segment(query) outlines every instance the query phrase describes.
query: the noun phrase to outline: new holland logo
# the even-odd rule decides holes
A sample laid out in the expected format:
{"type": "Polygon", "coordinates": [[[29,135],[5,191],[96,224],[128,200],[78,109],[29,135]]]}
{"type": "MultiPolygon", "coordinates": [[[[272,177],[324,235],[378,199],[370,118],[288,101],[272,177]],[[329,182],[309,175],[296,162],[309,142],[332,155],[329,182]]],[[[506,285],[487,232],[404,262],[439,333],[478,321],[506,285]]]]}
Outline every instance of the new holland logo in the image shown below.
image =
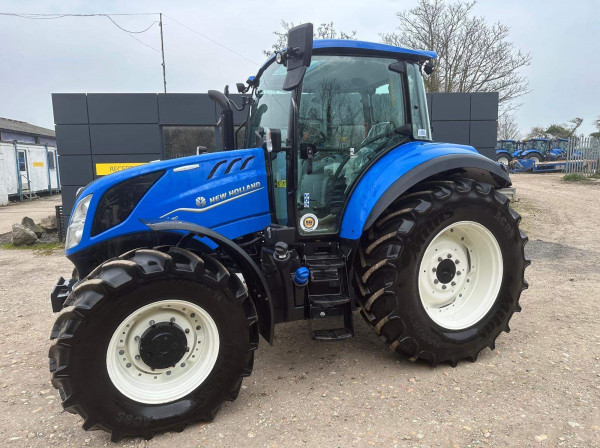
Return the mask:
{"type": "Polygon", "coordinates": [[[175,213],[181,212],[202,213],[211,209],[246,196],[250,194],[255,193],[263,189],[260,182],[256,182],[238,187],[232,189],[215,195],[207,199],[205,197],[201,196],[196,197],[195,204],[198,208],[179,208],[162,215],[161,218],[166,218],[175,213]]]}
{"type": "Polygon", "coordinates": [[[301,219],[300,224],[302,229],[306,232],[311,232],[315,230],[318,226],[318,220],[317,216],[311,213],[304,215],[301,219]]]}

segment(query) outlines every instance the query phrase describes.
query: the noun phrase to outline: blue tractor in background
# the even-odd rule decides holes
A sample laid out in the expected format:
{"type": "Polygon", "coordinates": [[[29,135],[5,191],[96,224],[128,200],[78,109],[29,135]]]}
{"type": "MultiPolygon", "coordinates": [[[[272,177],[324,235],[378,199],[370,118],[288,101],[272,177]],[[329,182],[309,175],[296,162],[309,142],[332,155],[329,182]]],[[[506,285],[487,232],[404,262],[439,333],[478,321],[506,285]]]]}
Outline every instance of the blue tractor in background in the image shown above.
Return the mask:
{"type": "Polygon", "coordinates": [[[496,161],[507,167],[510,166],[510,163],[513,159],[513,153],[518,150],[519,146],[519,142],[515,140],[511,139],[498,140],[496,151],[496,161]]]}
{"type": "Polygon", "coordinates": [[[558,138],[550,141],[549,146],[549,150],[546,158],[550,161],[565,160],[567,159],[569,143],[569,139],[565,138],[558,138]]]}
{"type": "Polygon", "coordinates": [[[51,332],[50,371],[65,410],[83,416],[83,428],[109,431],[114,442],[126,436],[152,437],[157,432],[182,430],[191,422],[212,420],[224,402],[236,400],[244,377],[251,374],[260,335],[272,344],[275,323],[306,319],[316,341],[342,341],[354,335],[353,313],[356,309],[389,350],[433,364],[475,360],[482,349],[492,348],[519,305],[520,293],[527,288],[523,273],[529,262],[523,251],[527,238],[519,229],[520,218],[499,190],[512,184],[504,169],[468,146],[432,142],[423,77],[432,71],[435,53],[351,40],[313,40],[312,24],[304,24],[289,31],[287,49],[270,58],[246,84],[237,84],[249,113],[245,128],[245,149],[235,150],[231,98],[217,90],[208,92],[220,108],[223,151],[146,164],[95,180],[78,192],[66,239],[66,255],[76,267],[70,280],[60,279],[51,295],[52,309],[59,314],[51,332]]]}
{"type": "Polygon", "coordinates": [[[549,140],[545,138],[530,138],[532,139],[522,141],[522,148],[518,150],[513,153],[513,159],[527,159],[531,160],[536,164],[542,162],[546,160],[547,153],[549,152],[549,140]]]}

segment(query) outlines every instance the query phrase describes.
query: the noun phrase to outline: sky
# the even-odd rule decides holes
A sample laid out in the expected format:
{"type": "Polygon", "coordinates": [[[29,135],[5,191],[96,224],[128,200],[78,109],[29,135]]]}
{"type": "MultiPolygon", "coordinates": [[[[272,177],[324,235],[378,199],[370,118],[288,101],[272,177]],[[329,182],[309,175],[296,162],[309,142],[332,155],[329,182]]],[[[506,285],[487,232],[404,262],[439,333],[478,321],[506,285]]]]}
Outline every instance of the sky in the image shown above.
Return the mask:
{"type": "MultiPolygon", "coordinates": [[[[164,14],[164,40],[168,92],[205,92],[209,89],[222,89],[226,83],[232,87],[254,74],[265,59],[262,50],[270,48],[281,19],[297,23],[310,21],[315,24],[333,21],[338,30],[356,30],[359,40],[380,41],[379,33],[394,31],[399,23],[395,12],[415,6],[416,0],[395,1],[387,0],[329,0],[275,1],[271,0],[181,1],[75,1],[0,1],[0,13],[133,13],[160,12],[164,14]],[[195,33],[175,22],[171,18],[192,29],[195,33]]],[[[0,116],[25,121],[49,128],[53,127],[51,93],[82,92],[162,92],[162,77],[159,28],[156,23],[145,33],[135,35],[144,45],[116,27],[105,17],[70,17],[53,20],[28,20],[15,17],[0,16],[0,116]]],[[[581,131],[586,134],[595,131],[592,121],[600,116],[600,58],[597,51],[600,38],[600,0],[579,0],[566,3],[562,0],[480,0],[474,10],[475,14],[511,26],[509,38],[518,48],[531,54],[532,64],[523,70],[532,91],[520,100],[521,105],[516,114],[522,132],[526,133],[532,127],[566,122],[576,116],[584,119],[581,131]]],[[[143,30],[157,20],[157,15],[112,17],[122,27],[132,30],[143,30]]]]}

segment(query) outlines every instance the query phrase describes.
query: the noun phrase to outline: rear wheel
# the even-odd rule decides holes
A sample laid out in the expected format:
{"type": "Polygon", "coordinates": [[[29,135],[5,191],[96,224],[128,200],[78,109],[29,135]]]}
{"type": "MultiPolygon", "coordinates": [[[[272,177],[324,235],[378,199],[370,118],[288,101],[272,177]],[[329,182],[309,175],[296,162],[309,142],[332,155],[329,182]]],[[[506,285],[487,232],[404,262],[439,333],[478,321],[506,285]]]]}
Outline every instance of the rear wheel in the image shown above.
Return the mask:
{"type": "Polygon", "coordinates": [[[182,430],[190,422],[211,420],[224,402],[237,398],[243,377],[251,374],[254,351],[259,343],[256,312],[243,283],[216,260],[177,248],[167,248],[163,250],[135,250],[100,266],[77,286],[65,303],[65,309],[55,323],[51,337],[56,341],[49,353],[53,385],[59,390],[65,409],[84,418],[84,429],[102,429],[110,432],[113,442],[128,436],[152,437],[155,433],[170,430],[182,430]]]}
{"type": "Polygon", "coordinates": [[[484,347],[494,348],[495,340],[502,331],[509,331],[508,323],[515,311],[520,311],[519,296],[528,287],[524,279],[524,269],[530,264],[523,251],[527,238],[518,228],[520,216],[510,208],[506,197],[496,192],[490,185],[469,180],[423,184],[388,208],[362,238],[355,267],[355,284],[363,316],[390,348],[412,358],[423,358],[434,365],[446,361],[455,366],[463,358],[474,360],[484,347]]]}

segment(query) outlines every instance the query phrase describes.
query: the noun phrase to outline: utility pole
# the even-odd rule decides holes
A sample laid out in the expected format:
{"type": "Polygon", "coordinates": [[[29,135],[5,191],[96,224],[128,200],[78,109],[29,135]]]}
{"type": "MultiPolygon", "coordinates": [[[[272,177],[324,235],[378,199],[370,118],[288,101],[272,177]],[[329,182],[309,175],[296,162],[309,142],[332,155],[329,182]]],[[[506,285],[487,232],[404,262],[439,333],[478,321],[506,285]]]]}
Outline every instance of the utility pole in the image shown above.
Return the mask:
{"type": "Polygon", "coordinates": [[[162,13],[159,13],[159,21],[160,33],[161,43],[162,65],[163,78],[164,88],[164,93],[167,93],[166,74],[165,60],[164,51],[163,27],[162,17],[162,13]]]}

